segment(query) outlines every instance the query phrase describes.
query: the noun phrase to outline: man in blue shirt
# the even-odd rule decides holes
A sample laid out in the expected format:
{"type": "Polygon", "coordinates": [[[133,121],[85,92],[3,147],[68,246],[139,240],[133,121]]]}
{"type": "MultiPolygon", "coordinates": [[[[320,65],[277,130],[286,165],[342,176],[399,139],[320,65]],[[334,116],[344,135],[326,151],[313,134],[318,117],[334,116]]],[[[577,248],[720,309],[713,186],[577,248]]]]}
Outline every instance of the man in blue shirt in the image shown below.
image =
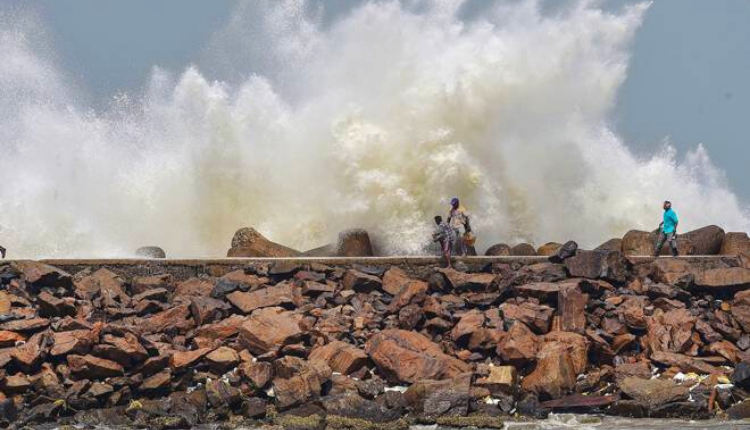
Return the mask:
{"type": "Polygon", "coordinates": [[[659,230],[660,230],[655,250],[654,256],[658,257],[665,242],[668,241],[673,255],[674,257],[678,256],[677,241],[677,228],[679,221],[676,213],[672,209],[671,202],[665,200],[663,207],[664,210],[663,221],[660,225],[659,230]]]}

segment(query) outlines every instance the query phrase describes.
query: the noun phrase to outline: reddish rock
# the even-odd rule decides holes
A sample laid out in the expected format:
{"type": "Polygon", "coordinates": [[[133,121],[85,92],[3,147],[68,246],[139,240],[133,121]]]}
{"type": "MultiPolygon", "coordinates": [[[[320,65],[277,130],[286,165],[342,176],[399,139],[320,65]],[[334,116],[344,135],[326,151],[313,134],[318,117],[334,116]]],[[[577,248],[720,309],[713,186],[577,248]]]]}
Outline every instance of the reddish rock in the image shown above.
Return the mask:
{"type": "Polygon", "coordinates": [[[378,368],[385,376],[394,381],[413,383],[423,379],[438,379],[450,378],[460,373],[470,371],[471,367],[466,363],[446,355],[439,346],[421,334],[402,330],[385,330],[374,335],[368,340],[365,350],[378,368]]]}
{"type": "Polygon", "coordinates": [[[134,278],[131,284],[131,292],[133,295],[137,295],[145,293],[151,290],[160,289],[164,289],[168,291],[173,291],[173,276],[170,274],[162,274],[143,277],[138,277],[134,278]]]}
{"type": "Polygon", "coordinates": [[[133,302],[139,302],[145,300],[151,300],[160,302],[164,302],[168,301],[169,295],[169,290],[160,287],[147,290],[133,296],[132,299],[133,302]]]}
{"type": "Polygon", "coordinates": [[[475,385],[487,388],[491,394],[496,395],[504,394],[509,395],[515,395],[518,389],[518,375],[515,367],[511,366],[491,366],[489,369],[489,375],[485,377],[476,379],[475,385]]]}
{"type": "Polygon", "coordinates": [[[571,277],[576,277],[594,279],[602,279],[614,282],[624,282],[626,279],[627,263],[620,252],[613,251],[578,251],[576,255],[565,260],[564,264],[570,274],[571,277]]]}
{"type": "Polygon", "coordinates": [[[543,256],[548,256],[555,255],[562,246],[562,244],[554,242],[550,242],[539,247],[536,252],[536,255],[543,256]]]}
{"type": "Polygon", "coordinates": [[[677,309],[657,316],[647,318],[647,334],[644,340],[644,344],[652,352],[662,351],[671,352],[687,352],[693,343],[691,338],[693,328],[695,324],[695,319],[687,309],[677,309]]]}
{"type": "Polygon", "coordinates": [[[196,278],[192,278],[185,281],[177,283],[174,290],[174,295],[179,296],[196,297],[194,296],[205,297],[209,297],[215,285],[215,283],[206,279],[196,278]]]}
{"type": "Polygon", "coordinates": [[[435,272],[442,273],[447,280],[451,289],[458,291],[464,291],[468,290],[475,291],[486,291],[495,279],[495,275],[488,273],[466,273],[458,271],[454,269],[444,268],[446,269],[439,269],[435,272]]]}
{"type": "Polygon", "coordinates": [[[94,343],[98,342],[98,335],[89,330],[73,330],[71,331],[60,332],[52,334],[52,345],[50,351],[51,356],[59,356],[66,355],[70,353],[79,354],[87,354],[94,343]]]}
{"type": "Polygon", "coordinates": [[[537,365],[532,373],[525,377],[522,382],[522,388],[526,391],[534,392],[540,394],[545,394],[554,399],[560,398],[571,391],[575,385],[576,381],[576,373],[574,369],[574,364],[569,352],[567,346],[559,342],[548,342],[543,344],[537,356],[537,365]]]}
{"type": "Polygon", "coordinates": [[[195,333],[196,337],[201,337],[214,340],[221,340],[229,338],[238,334],[242,325],[246,322],[248,318],[238,315],[232,315],[232,316],[214,324],[204,325],[198,328],[195,333]]]}
{"type": "Polygon", "coordinates": [[[11,395],[14,394],[20,394],[24,393],[32,387],[32,385],[28,378],[24,375],[20,374],[16,374],[5,377],[0,386],[3,392],[11,395]]]}
{"type": "Polygon", "coordinates": [[[537,254],[536,250],[531,244],[525,243],[521,243],[512,247],[510,251],[510,255],[515,256],[536,256],[537,254]]]}
{"type": "Polygon", "coordinates": [[[514,287],[514,291],[519,295],[523,297],[534,297],[544,301],[553,301],[557,299],[560,287],[559,284],[547,282],[535,282],[514,287]]]}
{"type": "Polygon", "coordinates": [[[67,356],[67,361],[72,375],[79,379],[104,379],[104,378],[120,376],[124,374],[124,370],[122,366],[114,361],[98,358],[91,355],[84,356],[71,354],[67,356]]]}
{"type": "Polygon", "coordinates": [[[451,339],[457,344],[462,344],[466,343],[471,335],[475,332],[481,329],[484,325],[485,317],[483,313],[478,310],[471,310],[461,316],[459,321],[455,326],[451,332],[451,339]]]}
{"type": "Polygon", "coordinates": [[[31,287],[33,291],[38,291],[42,288],[47,287],[55,289],[58,288],[63,288],[67,290],[71,290],[73,286],[73,281],[70,274],[51,266],[37,262],[29,261],[19,261],[12,264],[18,272],[22,273],[26,284],[31,287]]]}
{"type": "Polygon", "coordinates": [[[273,368],[271,364],[266,362],[244,362],[238,368],[241,375],[246,379],[252,383],[255,388],[260,389],[264,388],[273,377],[273,368]]]}
{"type": "Polygon", "coordinates": [[[142,362],[149,358],[149,354],[141,344],[137,336],[131,333],[125,333],[123,337],[108,335],[104,335],[102,344],[97,345],[94,349],[94,355],[114,361],[126,367],[142,362]]]}
{"type": "Polygon", "coordinates": [[[309,296],[316,296],[323,293],[334,293],[336,290],[336,284],[332,282],[326,282],[324,283],[307,280],[301,282],[301,290],[302,294],[309,296]]]}
{"type": "Polygon", "coordinates": [[[382,289],[382,283],[381,279],[375,276],[364,273],[354,269],[349,269],[346,273],[343,279],[342,284],[344,290],[352,290],[358,292],[368,293],[373,291],[382,289]]]}
{"type": "Polygon", "coordinates": [[[367,362],[368,356],[364,351],[350,344],[339,341],[334,341],[315,349],[309,355],[309,360],[321,360],[327,363],[333,371],[345,375],[350,375],[363,367],[367,362]]]}
{"type": "Polygon", "coordinates": [[[37,297],[37,304],[39,307],[39,315],[43,317],[62,317],[68,315],[75,315],[76,313],[75,303],[73,298],[59,298],[54,296],[46,291],[42,291],[37,297]]]}
{"type": "Polygon", "coordinates": [[[237,366],[240,360],[239,355],[234,349],[228,347],[222,346],[211,352],[206,355],[206,360],[212,369],[219,373],[225,372],[237,366]]]}
{"type": "Polygon", "coordinates": [[[720,255],[733,255],[737,256],[743,254],[750,254],[750,238],[746,232],[730,232],[725,234],[720,251],[720,255]]]}
{"type": "Polygon", "coordinates": [[[667,352],[655,352],[650,355],[651,360],[666,366],[673,366],[679,368],[683,373],[693,372],[701,374],[706,374],[723,373],[720,369],[705,362],[697,358],[691,357],[685,355],[667,352]]]}
{"type": "Polygon", "coordinates": [[[18,333],[10,331],[0,331],[0,348],[12,347],[15,346],[16,342],[21,342],[26,340],[26,337],[18,333]]]}
{"type": "Polygon", "coordinates": [[[533,329],[538,334],[543,334],[549,332],[552,321],[552,317],[554,313],[554,309],[545,305],[537,305],[530,302],[525,302],[519,305],[509,303],[504,303],[500,306],[503,316],[506,320],[513,320],[522,322],[533,329]]]}
{"type": "Polygon", "coordinates": [[[509,245],[501,243],[502,244],[496,244],[489,247],[485,252],[485,256],[511,256],[511,249],[509,245]]]}
{"type": "Polygon", "coordinates": [[[396,267],[392,267],[385,272],[382,281],[383,290],[393,296],[397,295],[407,283],[411,282],[412,280],[403,269],[396,267]]]}
{"type": "Polygon", "coordinates": [[[278,377],[273,380],[273,386],[276,405],[280,408],[284,409],[301,404],[320,394],[322,390],[323,384],[329,380],[332,374],[331,368],[324,363],[319,361],[309,362],[295,375],[287,378],[282,378],[278,377]]]}
{"type": "Polygon", "coordinates": [[[689,391],[688,387],[678,385],[671,380],[648,379],[644,379],[632,377],[627,377],[620,382],[619,387],[622,392],[629,397],[651,408],[665,404],[687,400],[689,396],[689,391]]]}
{"type": "Polygon", "coordinates": [[[166,369],[143,380],[139,388],[142,392],[151,392],[165,390],[171,386],[172,376],[170,369],[166,369]]]}
{"type": "MultiPolygon", "coordinates": [[[[631,230],[622,238],[622,251],[625,256],[651,256],[654,254],[657,237],[656,232],[650,232],[631,230]]],[[[682,236],[678,236],[678,251],[680,255],[690,255],[694,254],[694,249],[691,243],[682,236]]],[[[672,255],[669,246],[664,246],[660,255],[672,255]]]]}
{"type": "Polygon", "coordinates": [[[300,252],[269,240],[254,229],[250,227],[246,227],[238,230],[235,234],[232,240],[232,246],[227,253],[227,257],[260,258],[284,258],[301,256],[300,252]]]}
{"type": "Polygon", "coordinates": [[[699,229],[688,232],[679,236],[678,239],[678,244],[680,240],[686,241],[692,245],[694,255],[716,255],[720,252],[725,235],[724,230],[719,227],[714,225],[710,225],[699,229]]]}
{"type": "Polygon", "coordinates": [[[210,352],[213,350],[210,348],[202,348],[196,350],[176,352],[173,353],[170,362],[170,367],[176,372],[180,372],[195,364],[210,352]]]}
{"type": "Polygon", "coordinates": [[[191,297],[189,308],[196,326],[199,326],[219,320],[230,311],[231,307],[223,301],[207,297],[199,297],[191,297]]]}
{"type": "Polygon", "coordinates": [[[219,279],[244,286],[251,290],[255,289],[270,282],[269,278],[247,273],[243,270],[235,270],[224,275],[219,279]]]}
{"type": "Polygon", "coordinates": [[[190,313],[188,304],[181,304],[147,318],[141,319],[137,326],[141,334],[162,333],[172,333],[183,334],[188,332],[195,325],[190,313]]]}
{"type": "Polygon", "coordinates": [[[19,332],[23,333],[39,331],[49,326],[49,320],[45,318],[32,318],[28,319],[13,320],[2,324],[0,324],[0,330],[9,331],[19,332]]]}
{"type": "Polygon", "coordinates": [[[622,239],[618,238],[613,238],[609,240],[598,246],[595,250],[612,251],[623,252],[623,243],[622,239]]]}
{"type": "Polygon", "coordinates": [[[733,365],[737,365],[741,360],[742,351],[730,342],[723,340],[716,342],[712,343],[706,347],[706,351],[710,353],[718,355],[724,358],[733,365]]]}
{"type": "Polygon", "coordinates": [[[391,309],[395,310],[413,303],[411,302],[419,303],[423,302],[426,296],[428,289],[428,285],[426,282],[415,280],[411,280],[401,286],[402,288],[390,304],[391,309]]]}
{"type": "Polygon", "coordinates": [[[738,267],[732,267],[730,268],[723,268],[711,269],[700,272],[695,276],[695,284],[699,287],[714,291],[733,291],[744,290],[750,287],[750,269],[738,267]]]}
{"type": "Polygon", "coordinates": [[[243,292],[237,291],[229,294],[225,297],[230,303],[244,313],[248,314],[257,309],[277,306],[292,307],[300,303],[299,291],[291,283],[282,283],[275,286],[268,287],[250,292],[243,292]]]}
{"type": "Polygon", "coordinates": [[[555,331],[541,337],[542,342],[546,343],[551,342],[557,342],[563,344],[568,348],[568,352],[573,364],[573,369],[576,374],[581,374],[586,372],[588,364],[588,356],[590,344],[586,337],[575,333],[559,331],[555,331]]]}
{"type": "Polygon", "coordinates": [[[339,233],[336,249],[336,255],[342,257],[369,257],[374,255],[373,249],[370,240],[367,230],[361,229],[349,229],[339,233]]]}
{"type": "Polygon", "coordinates": [[[42,362],[44,349],[43,347],[46,342],[46,333],[38,333],[30,338],[26,343],[11,350],[10,356],[15,364],[23,371],[27,373],[30,373],[38,368],[42,362]]]}
{"type": "Polygon", "coordinates": [[[469,409],[469,404],[472,398],[471,383],[471,374],[461,374],[454,378],[443,380],[421,380],[410,387],[403,396],[404,402],[410,409],[422,415],[431,417],[446,416],[467,416],[469,409]]]}
{"type": "Polygon", "coordinates": [[[559,311],[561,318],[562,331],[573,332],[583,334],[586,327],[586,322],[585,307],[588,301],[588,295],[583,293],[580,289],[578,285],[572,284],[562,284],[560,288],[558,301],[559,305],[559,311]]]}
{"type": "Polygon", "coordinates": [[[122,277],[107,269],[102,268],[87,276],[82,276],[76,275],[76,280],[75,284],[76,296],[85,300],[91,300],[97,294],[103,294],[108,293],[116,297],[122,305],[128,305],[131,299],[125,291],[125,281],[122,277]]]}
{"type": "Polygon", "coordinates": [[[540,343],[538,338],[524,323],[517,322],[512,325],[507,333],[497,345],[497,353],[505,363],[509,363],[517,367],[525,367],[529,362],[534,360],[537,354],[540,343]]]}
{"type": "Polygon", "coordinates": [[[304,333],[299,325],[301,317],[290,312],[286,311],[282,308],[271,307],[256,310],[241,327],[239,337],[239,342],[253,354],[261,355],[268,352],[278,350],[285,345],[296,341],[302,337],[304,333]]]}
{"type": "Polygon", "coordinates": [[[736,293],[732,302],[731,312],[733,316],[742,327],[745,332],[750,332],[750,290],[747,290],[736,293]]]}
{"type": "Polygon", "coordinates": [[[653,273],[653,279],[658,282],[664,283],[672,286],[682,279],[686,279],[686,277],[693,274],[694,270],[692,266],[688,261],[681,259],[666,258],[664,259],[657,259],[652,263],[653,273]]]}

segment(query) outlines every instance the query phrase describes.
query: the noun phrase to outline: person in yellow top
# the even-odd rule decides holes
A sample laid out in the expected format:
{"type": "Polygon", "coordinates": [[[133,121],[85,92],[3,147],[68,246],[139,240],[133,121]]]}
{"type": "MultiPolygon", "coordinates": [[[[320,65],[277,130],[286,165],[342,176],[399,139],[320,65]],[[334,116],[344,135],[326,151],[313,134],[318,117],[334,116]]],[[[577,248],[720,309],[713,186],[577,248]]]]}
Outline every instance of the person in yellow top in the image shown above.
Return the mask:
{"type": "Polygon", "coordinates": [[[454,230],[456,234],[456,244],[458,249],[458,253],[462,256],[467,256],[467,237],[473,238],[468,213],[464,207],[460,205],[460,200],[455,197],[451,199],[451,207],[448,218],[448,223],[454,230]]]}

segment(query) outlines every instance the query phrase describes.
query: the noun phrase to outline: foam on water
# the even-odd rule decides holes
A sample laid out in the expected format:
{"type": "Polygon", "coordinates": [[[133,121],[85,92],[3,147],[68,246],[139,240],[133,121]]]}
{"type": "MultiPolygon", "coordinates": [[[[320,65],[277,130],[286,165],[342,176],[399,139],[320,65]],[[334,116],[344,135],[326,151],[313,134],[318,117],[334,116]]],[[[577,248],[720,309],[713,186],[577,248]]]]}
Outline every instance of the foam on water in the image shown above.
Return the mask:
{"type": "Polygon", "coordinates": [[[633,228],[653,229],[659,221],[661,201],[670,197],[681,216],[683,230],[715,222],[731,230],[750,231],[750,218],[702,147],[682,156],[669,146],[649,158],[636,157],[613,131],[610,122],[618,91],[625,79],[632,40],[649,6],[644,2],[613,13],[603,11],[595,1],[572,1],[548,15],[537,1],[495,1],[477,19],[461,20],[462,1],[382,1],[359,5],[333,22],[323,24],[319,8],[302,0],[269,1],[240,5],[228,26],[207,47],[213,67],[247,67],[240,81],[213,81],[194,66],[178,74],[156,68],[142,94],[118,96],[107,109],[88,108],[32,29],[40,27],[6,15],[0,25],[0,208],[0,240],[17,256],[123,256],[144,244],[162,245],[170,256],[218,256],[224,253],[236,228],[253,225],[273,240],[304,250],[330,242],[340,229],[357,226],[370,229],[384,253],[419,253],[428,239],[433,214],[445,213],[448,198],[459,195],[472,214],[481,249],[496,242],[565,240],[573,238],[590,247],[633,228]]]}

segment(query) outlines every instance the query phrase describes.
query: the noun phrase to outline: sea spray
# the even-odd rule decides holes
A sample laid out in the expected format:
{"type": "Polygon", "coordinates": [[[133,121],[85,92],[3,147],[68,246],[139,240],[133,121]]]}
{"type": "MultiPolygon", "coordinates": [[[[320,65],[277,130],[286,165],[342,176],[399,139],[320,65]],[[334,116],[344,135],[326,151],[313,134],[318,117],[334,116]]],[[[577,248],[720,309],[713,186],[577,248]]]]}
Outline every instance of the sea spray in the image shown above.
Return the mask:
{"type": "Polygon", "coordinates": [[[0,135],[0,238],[15,257],[125,256],[144,244],[160,244],[170,256],[219,256],[225,253],[235,229],[251,225],[271,239],[302,250],[334,241],[338,231],[352,226],[369,229],[382,253],[420,253],[428,241],[432,215],[446,213],[449,197],[459,196],[471,214],[480,249],[497,242],[573,240],[592,247],[631,228],[654,229],[659,222],[661,201],[669,197],[681,215],[682,229],[717,223],[731,230],[750,230],[750,217],[701,146],[681,158],[668,144],[650,158],[636,158],[609,125],[619,89],[626,78],[631,42],[649,5],[645,2],[608,13],[591,1],[570,2],[547,15],[538,1],[493,2],[477,18],[461,19],[461,2],[374,2],[358,5],[329,23],[322,23],[320,4],[294,0],[239,5],[231,22],[206,49],[221,60],[212,65],[243,66],[242,80],[211,80],[199,65],[177,73],[156,67],[142,94],[119,94],[105,109],[90,108],[28,28],[5,17],[0,32],[0,135]],[[245,21],[256,25],[247,32],[245,21]]]}

